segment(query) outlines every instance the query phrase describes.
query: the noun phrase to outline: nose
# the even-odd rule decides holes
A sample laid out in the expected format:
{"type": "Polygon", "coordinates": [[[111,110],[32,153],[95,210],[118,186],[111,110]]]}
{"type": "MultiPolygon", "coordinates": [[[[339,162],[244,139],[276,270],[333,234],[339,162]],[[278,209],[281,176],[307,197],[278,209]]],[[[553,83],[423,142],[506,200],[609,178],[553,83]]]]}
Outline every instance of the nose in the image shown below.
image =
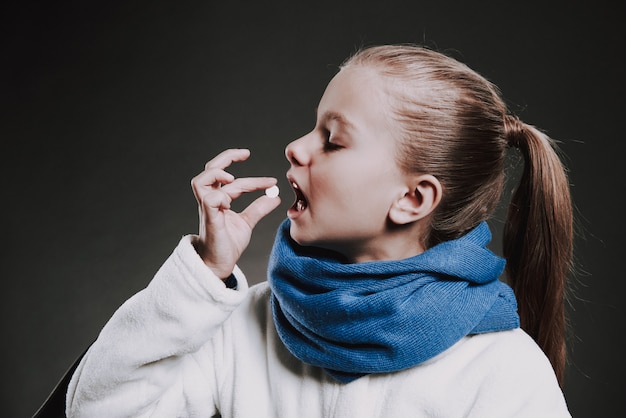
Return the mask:
{"type": "Polygon", "coordinates": [[[308,135],[307,135],[293,141],[286,146],[285,151],[285,155],[287,159],[292,165],[297,166],[301,166],[309,164],[311,154],[307,148],[306,143],[306,139],[308,135]]]}

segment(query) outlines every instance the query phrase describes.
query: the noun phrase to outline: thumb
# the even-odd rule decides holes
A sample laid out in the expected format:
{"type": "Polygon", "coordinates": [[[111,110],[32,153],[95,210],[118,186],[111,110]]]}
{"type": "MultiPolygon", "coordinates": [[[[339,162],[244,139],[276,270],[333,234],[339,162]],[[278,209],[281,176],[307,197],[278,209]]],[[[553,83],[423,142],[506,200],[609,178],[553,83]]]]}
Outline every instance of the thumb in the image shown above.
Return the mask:
{"type": "Polygon", "coordinates": [[[244,219],[251,229],[254,228],[259,221],[280,205],[281,201],[280,197],[275,197],[261,196],[252,202],[245,210],[240,213],[240,216],[244,219]]]}

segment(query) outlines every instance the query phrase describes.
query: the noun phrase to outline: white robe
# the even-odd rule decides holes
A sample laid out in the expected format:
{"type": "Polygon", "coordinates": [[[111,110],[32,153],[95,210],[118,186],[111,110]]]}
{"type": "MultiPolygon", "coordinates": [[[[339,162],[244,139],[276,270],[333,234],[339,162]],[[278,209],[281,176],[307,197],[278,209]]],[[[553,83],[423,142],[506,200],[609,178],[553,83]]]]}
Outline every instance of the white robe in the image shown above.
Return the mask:
{"type": "Polygon", "coordinates": [[[72,377],[67,394],[67,417],[210,417],[219,413],[223,417],[259,418],[270,417],[301,418],[339,417],[362,418],[387,417],[499,417],[570,417],[565,400],[548,360],[532,339],[521,329],[465,337],[454,346],[423,364],[400,372],[365,376],[347,384],[336,382],[321,369],[304,364],[289,353],[276,334],[269,304],[270,291],[266,281],[249,288],[243,273],[236,267],[237,290],[228,289],[204,264],[193,248],[193,236],[185,236],[146,288],[129,299],[115,312],[83,359],[72,377]]]}

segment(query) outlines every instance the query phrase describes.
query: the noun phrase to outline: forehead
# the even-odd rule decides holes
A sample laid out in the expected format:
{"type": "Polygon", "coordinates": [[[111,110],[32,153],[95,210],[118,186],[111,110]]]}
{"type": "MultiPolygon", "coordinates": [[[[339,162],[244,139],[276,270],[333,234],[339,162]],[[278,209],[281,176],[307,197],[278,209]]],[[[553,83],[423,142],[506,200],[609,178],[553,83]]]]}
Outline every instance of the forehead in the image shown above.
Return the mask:
{"type": "Polygon", "coordinates": [[[318,117],[325,117],[354,127],[367,122],[376,122],[389,121],[390,103],[391,98],[386,87],[388,82],[372,68],[359,66],[343,68],[329,83],[318,106],[318,117]]]}
{"type": "Polygon", "coordinates": [[[323,98],[336,98],[335,95],[345,95],[368,96],[372,95],[377,96],[384,92],[385,79],[375,69],[364,66],[352,66],[342,68],[331,80],[327,87],[323,98]]]}

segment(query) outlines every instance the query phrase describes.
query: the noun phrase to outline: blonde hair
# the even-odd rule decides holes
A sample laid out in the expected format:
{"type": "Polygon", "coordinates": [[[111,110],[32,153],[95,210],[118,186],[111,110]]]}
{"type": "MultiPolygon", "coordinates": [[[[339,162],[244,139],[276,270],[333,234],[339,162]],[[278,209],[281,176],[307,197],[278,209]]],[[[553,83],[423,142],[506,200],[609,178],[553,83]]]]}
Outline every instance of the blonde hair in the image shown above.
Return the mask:
{"type": "Polygon", "coordinates": [[[386,45],[361,49],[342,64],[342,68],[361,66],[372,68],[387,79],[395,124],[399,128],[398,159],[400,166],[408,172],[432,174],[441,182],[443,189],[442,200],[432,215],[432,220],[425,244],[430,247],[440,242],[460,237],[493,214],[500,200],[504,183],[504,165],[508,146],[518,148],[524,157],[524,172],[509,208],[504,236],[504,255],[507,260],[507,277],[516,294],[522,327],[536,340],[551,361],[559,382],[563,383],[565,364],[565,328],[564,299],[567,276],[570,270],[573,243],[572,206],[567,177],[552,141],[544,134],[510,114],[497,87],[464,64],[444,54],[416,45],[386,45]]]}

